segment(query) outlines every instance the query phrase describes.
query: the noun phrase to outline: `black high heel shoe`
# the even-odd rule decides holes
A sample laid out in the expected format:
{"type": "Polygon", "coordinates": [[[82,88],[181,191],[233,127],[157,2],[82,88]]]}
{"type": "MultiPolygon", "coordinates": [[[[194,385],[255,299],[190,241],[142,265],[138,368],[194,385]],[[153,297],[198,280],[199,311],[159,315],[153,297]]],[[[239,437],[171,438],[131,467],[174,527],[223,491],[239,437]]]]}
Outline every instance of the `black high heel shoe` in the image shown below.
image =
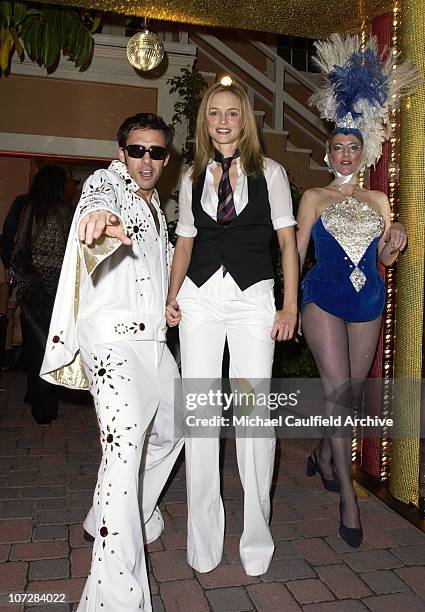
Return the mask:
{"type": "Polygon", "coordinates": [[[328,491],[334,492],[338,492],[339,490],[338,484],[336,479],[331,480],[324,477],[317,459],[316,451],[312,451],[314,452],[308,457],[307,462],[306,474],[310,477],[314,476],[318,472],[321,478],[324,488],[328,491]]]}
{"type": "Polygon", "coordinates": [[[350,528],[345,525],[342,520],[341,502],[339,506],[340,510],[340,524],[339,533],[342,539],[350,546],[354,548],[358,548],[361,544],[363,539],[363,532],[362,527],[358,528],[350,528]]]}

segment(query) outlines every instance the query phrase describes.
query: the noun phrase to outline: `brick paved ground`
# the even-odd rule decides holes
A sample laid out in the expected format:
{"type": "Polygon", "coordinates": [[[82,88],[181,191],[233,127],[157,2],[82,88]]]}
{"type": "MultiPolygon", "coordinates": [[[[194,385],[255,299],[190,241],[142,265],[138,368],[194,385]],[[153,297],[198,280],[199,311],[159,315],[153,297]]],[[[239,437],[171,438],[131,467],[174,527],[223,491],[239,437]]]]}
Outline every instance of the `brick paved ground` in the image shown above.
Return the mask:
{"type": "MultiPolygon", "coordinates": [[[[161,504],[167,526],[163,536],[149,547],[150,578],[155,612],[241,612],[254,610],[268,612],[304,610],[308,612],[409,611],[425,610],[425,535],[371,496],[360,499],[365,535],[364,544],[356,551],[351,549],[337,536],[338,496],[322,489],[318,478],[308,479],[305,475],[306,456],[314,442],[310,441],[283,441],[275,482],[272,528],[276,545],[275,557],[267,574],[257,578],[244,575],[238,556],[238,544],[242,523],[241,491],[233,448],[227,443],[224,464],[224,496],[227,518],[225,553],[221,565],[210,574],[196,574],[185,562],[186,514],[184,464],[180,464],[161,504]]],[[[66,603],[27,607],[28,611],[70,612],[76,608],[90,564],[91,546],[82,539],[81,521],[90,505],[99,459],[96,423],[90,405],[61,402],[59,419],[50,426],[36,426],[22,401],[24,382],[23,374],[11,373],[3,378],[7,390],[0,395],[0,593],[66,593],[66,603]]],[[[3,596],[0,611],[23,610],[22,606],[9,606],[3,596]]]]}

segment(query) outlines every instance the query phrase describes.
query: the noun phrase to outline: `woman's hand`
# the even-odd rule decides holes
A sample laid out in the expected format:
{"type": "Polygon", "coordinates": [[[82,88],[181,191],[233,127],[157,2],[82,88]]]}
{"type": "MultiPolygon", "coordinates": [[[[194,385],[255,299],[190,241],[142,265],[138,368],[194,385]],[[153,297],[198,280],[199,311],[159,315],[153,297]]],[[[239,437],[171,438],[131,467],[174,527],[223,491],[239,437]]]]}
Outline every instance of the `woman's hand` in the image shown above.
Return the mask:
{"type": "Polygon", "coordinates": [[[180,322],[181,318],[181,312],[177,300],[174,298],[167,301],[166,310],[166,320],[169,327],[177,326],[180,322]]]}
{"type": "Polygon", "coordinates": [[[272,340],[283,341],[289,340],[293,337],[297,322],[297,310],[292,309],[283,306],[282,310],[278,310],[276,313],[274,323],[271,334],[272,340]]]}
{"type": "Polygon", "coordinates": [[[398,251],[404,251],[407,245],[407,236],[405,228],[401,223],[395,221],[388,229],[384,237],[385,242],[388,243],[391,249],[391,253],[398,251]]]}

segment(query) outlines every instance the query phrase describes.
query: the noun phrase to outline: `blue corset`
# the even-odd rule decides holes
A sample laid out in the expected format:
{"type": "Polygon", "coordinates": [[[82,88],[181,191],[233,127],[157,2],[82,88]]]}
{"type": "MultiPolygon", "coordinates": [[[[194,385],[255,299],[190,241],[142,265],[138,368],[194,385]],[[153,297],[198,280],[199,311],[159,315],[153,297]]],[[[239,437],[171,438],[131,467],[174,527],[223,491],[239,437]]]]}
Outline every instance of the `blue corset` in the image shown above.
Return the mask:
{"type": "Polygon", "coordinates": [[[314,224],[312,232],[315,247],[316,263],[306,276],[301,285],[303,292],[301,308],[312,302],[328,313],[350,322],[363,322],[376,319],[383,311],[386,294],[385,286],[377,270],[377,245],[385,226],[382,216],[367,205],[350,197],[343,201],[333,204],[324,211],[314,224]]]}

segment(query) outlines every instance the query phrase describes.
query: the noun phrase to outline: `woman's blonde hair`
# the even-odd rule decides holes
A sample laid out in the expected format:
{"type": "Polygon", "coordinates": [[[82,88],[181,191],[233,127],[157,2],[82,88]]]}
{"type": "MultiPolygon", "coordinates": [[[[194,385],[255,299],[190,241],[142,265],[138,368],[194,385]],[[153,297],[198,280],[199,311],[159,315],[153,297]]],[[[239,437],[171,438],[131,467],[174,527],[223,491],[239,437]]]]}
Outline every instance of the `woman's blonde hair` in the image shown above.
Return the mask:
{"type": "Polygon", "coordinates": [[[264,160],[253,110],[245,90],[238,84],[234,82],[228,86],[217,83],[208,88],[203,97],[198,111],[196,128],[195,155],[192,171],[192,180],[196,180],[206,168],[210,160],[215,156],[214,147],[208,131],[207,120],[211,99],[215,94],[223,92],[235,95],[240,100],[241,112],[240,137],[238,145],[242,170],[248,175],[258,175],[263,172],[264,160]]]}

